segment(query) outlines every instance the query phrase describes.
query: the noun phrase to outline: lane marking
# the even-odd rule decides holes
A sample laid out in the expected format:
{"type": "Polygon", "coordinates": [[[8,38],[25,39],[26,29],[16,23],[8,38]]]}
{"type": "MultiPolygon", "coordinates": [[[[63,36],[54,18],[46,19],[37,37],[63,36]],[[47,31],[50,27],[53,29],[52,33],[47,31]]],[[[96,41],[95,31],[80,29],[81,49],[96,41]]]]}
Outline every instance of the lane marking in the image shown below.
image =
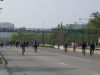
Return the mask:
{"type": "Polygon", "coordinates": [[[58,62],[61,63],[59,64],[66,65],[66,64],[62,62],[58,62]]]}
{"type": "Polygon", "coordinates": [[[48,58],[43,56],[42,56],[39,58],[48,58]]]}

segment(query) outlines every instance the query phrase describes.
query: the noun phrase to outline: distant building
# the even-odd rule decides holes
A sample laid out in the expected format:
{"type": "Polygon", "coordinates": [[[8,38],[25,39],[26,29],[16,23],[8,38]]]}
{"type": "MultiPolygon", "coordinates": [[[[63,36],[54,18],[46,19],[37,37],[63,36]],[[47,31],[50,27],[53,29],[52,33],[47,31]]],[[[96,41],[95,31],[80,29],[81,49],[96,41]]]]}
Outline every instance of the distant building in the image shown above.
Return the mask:
{"type": "MultiPolygon", "coordinates": [[[[14,28],[14,24],[13,24],[9,22],[4,22],[0,23],[0,28],[5,28],[3,29],[8,28],[14,28]]],[[[6,38],[9,38],[12,34],[12,32],[0,32],[0,39],[4,38],[2,39],[6,38]]]]}
{"type": "Polygon", "coordinates": [[[13,24],[9,22],[3,22],[1,23],[0,24],[0,28],[14,28],[14,24],[13,24]]]}
{"type": "Polygon", "coordinates": [[[84,27],[84,24],[67,24],[63,27],[68,29],[69,28],[76,29],[80,29],[84,27]]]}

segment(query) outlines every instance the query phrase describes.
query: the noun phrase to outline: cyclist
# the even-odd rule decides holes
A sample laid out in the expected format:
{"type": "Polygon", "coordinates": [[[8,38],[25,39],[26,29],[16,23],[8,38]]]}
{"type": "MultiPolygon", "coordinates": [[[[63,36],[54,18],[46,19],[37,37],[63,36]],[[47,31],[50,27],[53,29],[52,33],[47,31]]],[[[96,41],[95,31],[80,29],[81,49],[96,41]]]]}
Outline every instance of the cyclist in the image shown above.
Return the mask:
{"type": "Polygon", "coordinates": [[[67,43],[64,44],[65,54],[67,51],[67,43]]]}
{"type": "Polygon", "coordinates": [[[90,46],[90,57],[94,52],[95,48],[95,44],[93,43],[91,43],[90,46]]]}
{"type": "Polygon", "coordinates": [[[87,47],[87,46],[85,42],[83,42],[82,45],[82,52],[85,57],[86,51],[85,51],[87,47]]]}
{"type": "Polygon", "coordinates": [[[38,44],[37,41],[34,41],[33,43],[34,51],[37,52],[37,48],[38,44]]]}
{"type": "Polygon", "coordinates": [[[21,43],[22,51],[22,55],[24,55],[25,51],[25,45],[26,47],[25,42],[23,42],[21,43]]]}
{"type": "Polygon", "coordinates": [[[76,43],[74,42],[73,44],[72,42],[73,52],[76,52],[76,43]]]}

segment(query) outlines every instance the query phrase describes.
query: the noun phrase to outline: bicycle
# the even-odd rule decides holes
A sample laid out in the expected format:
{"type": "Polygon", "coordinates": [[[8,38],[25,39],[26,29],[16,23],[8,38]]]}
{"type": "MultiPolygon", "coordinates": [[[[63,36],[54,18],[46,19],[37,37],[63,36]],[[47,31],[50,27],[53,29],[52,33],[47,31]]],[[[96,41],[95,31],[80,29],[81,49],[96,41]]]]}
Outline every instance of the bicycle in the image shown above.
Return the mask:
{"type": "Polygon", "coordinates": [[[25,52],[25,48],[23,46],[22,50],[22,54],[23,56],[25,52]]]}
{"type": "Polygon", "coordinates": [[[73,49],[73,52],[76,52],[76,47],[74,45],[73,49]]]}
{"type": "Polygon", "coordinates": [[[85,48],[83,48],[82,51],[82,52],[85,57],[86,52],[85,48]]]}
{"type": "Polygon", "coordinates": [[[90,49],[90,55],[91,57],[94,53],[94,49],[90,49]]]}
{"type": "Polygon", "coordinates": [[[37,54],[37,47],[34,47],[34,50],[37,54]]]}
{"type": "Polygon", "coordinates": [[[65,48],[65,54],[67,52],[67,48],[65,48]]]}

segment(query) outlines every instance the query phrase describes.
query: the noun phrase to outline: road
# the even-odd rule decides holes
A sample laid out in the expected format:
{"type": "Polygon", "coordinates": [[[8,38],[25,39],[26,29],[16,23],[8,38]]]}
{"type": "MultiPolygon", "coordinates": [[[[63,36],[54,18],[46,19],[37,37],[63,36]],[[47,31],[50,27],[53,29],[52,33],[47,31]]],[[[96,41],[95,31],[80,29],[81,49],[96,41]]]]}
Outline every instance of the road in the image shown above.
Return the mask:
{"type": "Polygon", "coordinates": [[[57,49],[40,48],[38,48],[38,52],[36,54],[33,49],[34,48],[28,47],[30,48],[26,48],[26,52],[24,56],[21,55],[21,48],[9,47],[5,47],[7,48],[2,48],[1,51],[4,56],[8,62],[8,63],[7,67],[5,67],[7,71],[8,75],[100,75],[100,55],[89,56],[89,54],[88,54],[85,56],[84,56],[80,53],[75,53],[68,51],[68,53],[64,53],[64,51],[61,51],[57,49]]]}

